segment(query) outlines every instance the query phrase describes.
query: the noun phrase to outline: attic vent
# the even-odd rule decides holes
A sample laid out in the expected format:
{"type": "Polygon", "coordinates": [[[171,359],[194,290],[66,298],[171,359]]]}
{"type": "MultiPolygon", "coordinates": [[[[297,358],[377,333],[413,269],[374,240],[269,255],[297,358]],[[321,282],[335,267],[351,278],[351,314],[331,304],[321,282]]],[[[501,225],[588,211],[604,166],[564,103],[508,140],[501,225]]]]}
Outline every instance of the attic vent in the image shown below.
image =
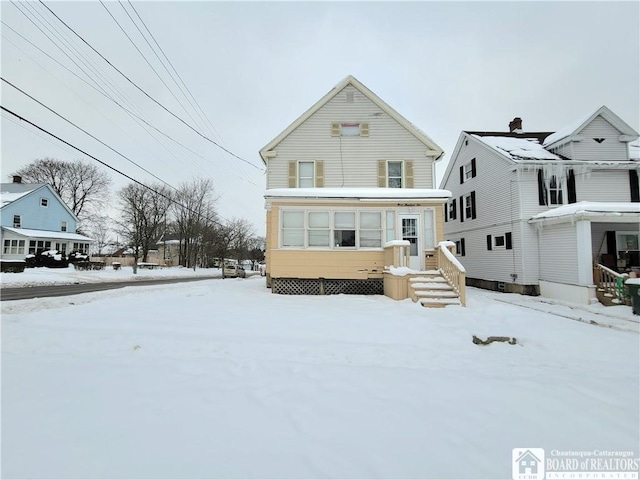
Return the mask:
{"type": "Polygon", "coordinates": [[[599,144],[601,144],[604,140],[605,142],[605,138],[593,138],[594,142],[595,141],[599,144]]]}
{"type": "Polygon", "coordinates": [[[350,91],[346,92],[346,102],[349,103],[353,103],[354,101],[354,93],[353,91],[350,91]]]}

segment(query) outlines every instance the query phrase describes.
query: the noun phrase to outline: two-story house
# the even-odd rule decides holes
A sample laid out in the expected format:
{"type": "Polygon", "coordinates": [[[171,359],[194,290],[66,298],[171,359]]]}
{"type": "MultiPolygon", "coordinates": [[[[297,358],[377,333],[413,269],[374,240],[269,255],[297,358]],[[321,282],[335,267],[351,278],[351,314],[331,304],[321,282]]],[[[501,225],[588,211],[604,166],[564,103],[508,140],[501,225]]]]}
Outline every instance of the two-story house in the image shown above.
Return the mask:
{"type": "Polygon", "coordinates": [[[584,118],[557,132],[522,132],[522,119],[516,118],[510,123],[508,132],[465,131],[461,133],[440,186],[451,191],[453,195],[447,206],[445,222],[446,238],[456,243],[458,258],[467,271],[467,285],[544,296],[579,303],[591,303],[596,297],[594,266],[603,265],[617,271],[631,271],[639,267],[640,200],[638,186],[639,162],[630,156],[628,144],[638,138],[638,133],[604,105],[584,118]]]}
{"type": "Polygon", "coordinates": [[[35,254],[39,251],[55,250],[67,254],[73,251],[88,253],[89,247],[93,240],[83,235],[75,233],[78,219],[49,184],[24,184],[19,176],[15,176],[12,183],[6,183],[0,184],[0,213],[2,254],[0,258],[7,260],[24,260],[27,254],[35,254]]]}
{"type": "Polygon", "coordinates": [[[383,273],[392,263],[384,254],[395,241],[406,247],[406,268],[416,272],[435,267],[435,250],[443,237],[443,205],[450,196],[449,192],[434,188],[435,162],[442,157],[443,151],[433,140],[404,118],[354,77],[348,76],[259,151],[267,169],[266,211],[266,267],[267,285],[276,293],[383,293],[383,273]]]}

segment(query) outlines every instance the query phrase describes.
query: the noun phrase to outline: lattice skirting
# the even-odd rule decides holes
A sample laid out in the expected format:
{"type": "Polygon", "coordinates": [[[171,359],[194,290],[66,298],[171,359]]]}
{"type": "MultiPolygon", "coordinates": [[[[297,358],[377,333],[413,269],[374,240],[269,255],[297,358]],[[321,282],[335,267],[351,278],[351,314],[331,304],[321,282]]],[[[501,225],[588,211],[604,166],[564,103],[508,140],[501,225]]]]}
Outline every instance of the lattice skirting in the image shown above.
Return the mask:
{"type": "Polygon", "coordinates": [[[277,294],[298,295],[322,295],[345,294],[372,295],[384,295],[383,279],[356,280],[352,279],[306,279],[284,278],[274,278],[272,281],[272,292],[277,294]]]}

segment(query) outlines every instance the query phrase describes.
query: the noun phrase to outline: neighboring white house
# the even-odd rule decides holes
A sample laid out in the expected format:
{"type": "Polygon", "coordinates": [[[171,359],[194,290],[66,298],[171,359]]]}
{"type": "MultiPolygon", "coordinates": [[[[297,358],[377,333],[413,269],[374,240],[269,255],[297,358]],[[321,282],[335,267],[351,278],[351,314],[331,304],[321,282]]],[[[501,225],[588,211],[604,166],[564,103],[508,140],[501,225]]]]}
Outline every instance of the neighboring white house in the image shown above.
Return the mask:
{"type": "Polygon", "coordinates": [[[617,271],[631,271],[639,267],[640,197],[638,185],[639,162],[637,153],[630,153],[629,143],[638,138],[638,133],[604,105],[588,116],[557,132],[523,132],[521,118],[511,121],[509,132],[462,131],[442,181],[441,188],[452,191],[445,218],[445,237],[456,243],[459,259],[467,271],[467,284],[487,288],[545,296],[589,304],[595,297],[593,265],[603,264],[617,271]]]}
{"type": "Polygon", "coordinates": [[[20,177],[16,176],[13,183],[6,183],[0,184],[0,199],[1,203],[0,212],[2,252],[0,258],[7,260],[24,260],[27,254],[34,254],[40,251],[55,250],[67,254],[73,251],[88,253],[89,245],[93,242],[91,238],[75,233],[78,219],[52,188],[49,184],[23,184],[20,177]]]}

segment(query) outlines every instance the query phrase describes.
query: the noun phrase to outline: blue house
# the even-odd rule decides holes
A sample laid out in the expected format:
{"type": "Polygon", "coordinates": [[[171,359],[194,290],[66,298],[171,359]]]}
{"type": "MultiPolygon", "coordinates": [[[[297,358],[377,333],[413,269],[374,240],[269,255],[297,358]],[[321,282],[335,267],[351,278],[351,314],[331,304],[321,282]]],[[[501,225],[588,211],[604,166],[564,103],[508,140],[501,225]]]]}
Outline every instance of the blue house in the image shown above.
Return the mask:
{"type": "Polygon", "coordinates": [[[93,240],[88,237],[76,233],[76,227],[78,219],[49,184],[23,184],[20,176],[15,176],[12,183],[6,183],[0,184],[0,214],[1,232],[0,236],[2,247],[0,258],[6,260],[23,260],[29,254],[34,254],[39,251],[55,250],[67,254],[73,251],[88,253],[89,246],[93,240]]]}

